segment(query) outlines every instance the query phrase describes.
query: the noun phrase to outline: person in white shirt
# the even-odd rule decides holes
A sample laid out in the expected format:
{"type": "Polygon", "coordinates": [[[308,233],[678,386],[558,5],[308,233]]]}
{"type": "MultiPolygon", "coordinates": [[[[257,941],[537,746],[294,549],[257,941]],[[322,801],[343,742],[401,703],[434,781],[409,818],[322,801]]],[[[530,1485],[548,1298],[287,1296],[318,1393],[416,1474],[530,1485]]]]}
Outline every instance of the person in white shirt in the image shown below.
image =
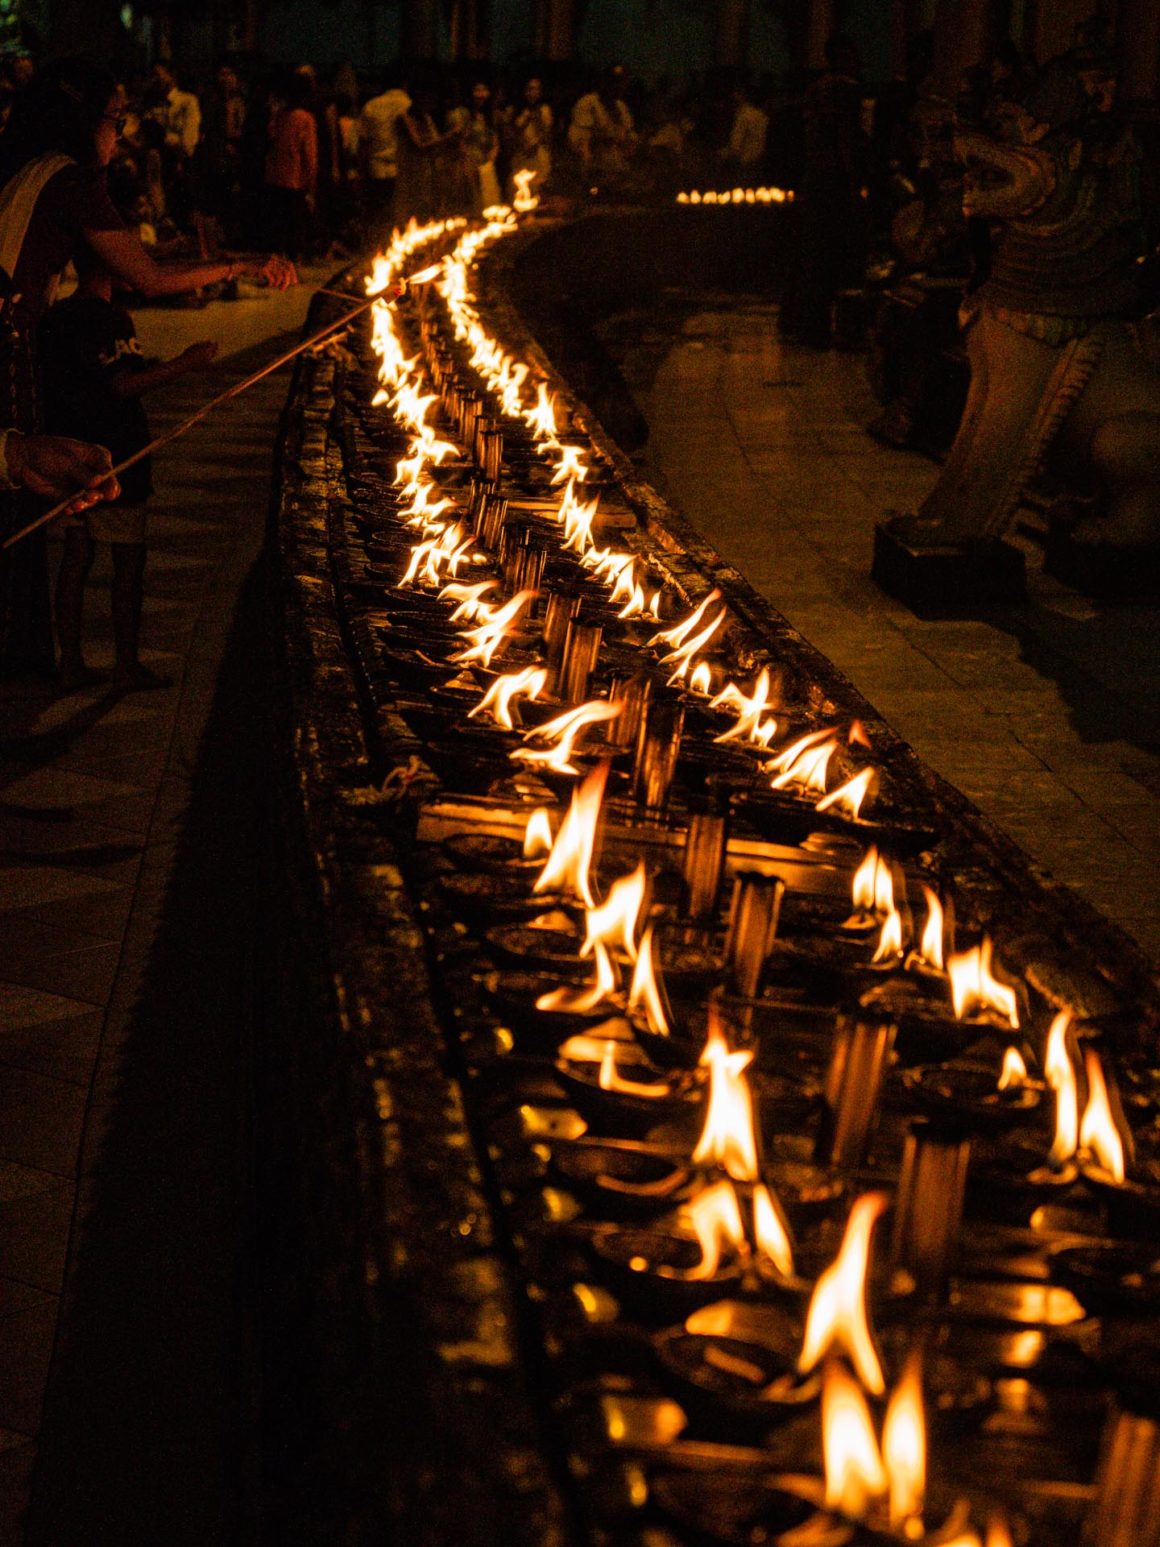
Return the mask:
{"type": "Polygon", "coordinates": [[[583,176],[595,186],[604,181],[615,181],[624,174],[637,147],[637,138],[632,114],[624,98],[625,74],[622,66],[614,66],[605,75],[598,89],[586,93],[574,105],[567,140],[579,159],[583,176]]]}
{"type": "Polygon", "coordinates": [[[149,114],[164,127],[167,146],[187,158],[192,157],[200,140],[201,126],[201,112],[199,100],[193,92],[180,89],[172,69],[165,63],[159,62],[153,66],[152,81],[156,105],[149,114]]]}
{"type": "Polygon", "coordinates": [[[739,176],[753,178],[759,175],[764,164],[769,119],[767,114],[751,102],[744,87],[738,85],[732,93],[734,116],[728,142],[722,151],[722,157],[728,166],[734,168],[739,176]]]}
{"type": "Polygon", "coordinates": [[[372,242],[383,243],[388,239],[394,212],[395,191],[398,174],[398,151],[399,119],[412,108],[412,101],[403,82],[395,76],[387,76],[383,91],[365,102],[358,120],[358,141],[364,179],[367,235],[372,242]]]}

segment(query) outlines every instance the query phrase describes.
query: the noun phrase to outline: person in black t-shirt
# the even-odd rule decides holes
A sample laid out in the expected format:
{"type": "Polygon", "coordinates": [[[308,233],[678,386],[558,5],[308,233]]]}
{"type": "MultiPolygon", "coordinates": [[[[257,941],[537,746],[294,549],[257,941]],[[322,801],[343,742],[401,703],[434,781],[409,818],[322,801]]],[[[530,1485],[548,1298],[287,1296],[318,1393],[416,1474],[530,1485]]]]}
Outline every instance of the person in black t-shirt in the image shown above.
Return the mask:
{"type": "MultiPolygon", "coordinates": [[[[167,362],[145,361],[130,314],[112,301],[113,275],[89,249],[82,249],[77,259],[79,282],[76,294],[50,308],[41,324],[40,337],[47,424],[54,433],[71,435],[107,447],[116,465],[149,443],[150,431],[141,396],[190,371],[208,367],[217,355],[216,343],[198,342],[167,362]]],[[[82,646],[83,596],[97,541],[110,543],[113,567],[112,600],[115,663],[111,687],[120,692],[166,686],[168,681],[144,666],[138,655],[143,598],[147,500],[152,493],[151,460],[147,456],[120,474],[121,500],[68,519],[55,596],[55,612],[62,682],[71,689],[98,679],[85,665],[82,646]]]]}

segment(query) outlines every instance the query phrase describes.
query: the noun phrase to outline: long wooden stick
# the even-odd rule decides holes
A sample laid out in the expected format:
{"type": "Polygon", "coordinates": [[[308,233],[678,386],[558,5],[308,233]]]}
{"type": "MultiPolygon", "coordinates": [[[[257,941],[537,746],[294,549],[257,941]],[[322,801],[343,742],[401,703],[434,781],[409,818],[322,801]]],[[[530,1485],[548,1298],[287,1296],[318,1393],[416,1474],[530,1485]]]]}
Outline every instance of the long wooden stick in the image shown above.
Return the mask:
{"type": "MultiPolygon", "coordinates": [[[[375,293],[335,321],[327,325],[270,363],[208,402],[189,416],[113,467],[106,476],[117,476],[157,449],[182,435],[203,419],[215,408],[235,397],[297,356],[348,326],[380,299],[394,291],[394,300],[406,291],[393,284],[375,293]]],[[[83,490],[78,490],[7,538],[1,548],[5,550],[64,513],[83,490]]]]}

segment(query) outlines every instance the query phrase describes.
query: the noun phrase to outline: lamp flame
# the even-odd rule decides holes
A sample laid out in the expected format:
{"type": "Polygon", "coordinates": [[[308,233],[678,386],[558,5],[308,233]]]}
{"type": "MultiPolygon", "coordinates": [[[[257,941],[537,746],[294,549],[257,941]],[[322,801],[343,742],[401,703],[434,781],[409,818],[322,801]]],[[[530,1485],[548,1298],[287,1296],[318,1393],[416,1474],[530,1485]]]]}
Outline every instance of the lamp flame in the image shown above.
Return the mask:
{"type": "Polygon", "coordinates": [[[758,1181],[759,1171],[752,1094],[745,1073],[754,1056],[752,1051],[731,1051],[721,1029],[717,1015],[711,1006],[707,1041],[698,1062],[709,1070],[710,1086],[708,1106],[703,1130],[692,1157],[695,1164],[718,1166],[737,1181],[758,1181]]]}
{"type": "Polygon", "coordinates": [[[488,713],[493,721],[505,730],[515,730],[515,725],[511,713],[511,705],[516,698],[525,697],[534,701],[547,684],[547,673],[545,669],[529,667],[520,672],[500,676],[491,684],[480,701],[467,712],[470,719],[488,713]]]}
{"type": "Polygon", "coordinates": [[[778,722],[771,716],[766,716],[765,711],[770,699],[771,681],[768,669],[763,667],[755,682],[752,694],[747,696],[731,681],[710,702],[710,708],[729,707],[736,711],[737,718],[733,726],[715,738],[716,743],[724,744],[732,741],[747,740],[765,748],[776,732],[778,722]]]}
{"type": "Polygon", "coordinates": [[[660,631],[650,638],[648,642],[649,647],[664,645],[679,647],[701,622],[708,608],[721,597],[720,589],[714,588],[691,614],[671,628],[660,631]]]}
{"type": "Polygon", "coordinates": [[[674,664],[674,669],[668,680],[670,685],[685,679],[689,671],[693,656],[705,646],[725,621],[728,615],[724,609],[698,633],[670,652],[662,656],[660,665],[674,664]]]}
{"type": "Polygon", "coordinates": [[[1005,1051],[1002,1066],[998,1080],[998,1090],[1019,1089],[1027,1083],[1028,1072],[1025,1060],[1017,1047],[1010,1044],[1005,1051]]]}
{"type": "Polygon", "coordinates": [[[610,765],[603,761],[594,768],[580,786],[573,791],[569,810],[557,834],[546,864],[534,885],[533,892],[560,891],[571,893],[588,908],[595,906],[589,876],[598,822],[610,765]]]}
{"type": "Polygon", "coordinates": [[[670,1032],[662,988],[656,977],[653,959],[653,925],[646,927],[639,946],[629,991],[627,1005],[629,1012],[643,1007],[648,1030],[654,1034],[668,1036],[670,1032]]]}
{"type": "Polygon", "coordinates": [[[711,668],[707,662],[701,662],[692,672],[689,679],[689,687],[692,692],[708,696],[711,691],[712,683],[712,673],[711,668]]]}
{"type": "Polygon", "coordinates": [[[920,943],[919,954],[926,963],[939,970],[944,970],[944,940],[945,920],[944,911],[938,896],[931,888],[923,884],[923,891],[927,906],[927,917],[920,943]]]}
{"type": "Polygon", "coordinates": [[[827,1362],[823,1380],[822,1403],[823,1452],[826,1506],[852,1519],[863,1519],[873,1503],[887,1493],[888,1483],[867,1404],[861,1390],[838,1360],[827,1362]]]}
{"type": "Polygon", "coordinates": [[[584,482],[589,471],[583,460],[580,448],[572,446],[560,446],[560,460],[556,465],[550,482],[552,486],[568,483],[574,480],[584,482]]]}
{"type": "Polygon", "coordinates": [[[651,1099],[663,1098],[669,1095],[671,1088],[667,1082],[636,1082],[625,1079],[618,1072],[616,1064],[617,1041],[608,1039],[604,1044],[598,1079],[601,1090],[651,1099]]]}
{"type": "Polygon", "coordinates": [[[597,943],[594,950],[595,979],[586,989],[578,990],[562,987],[548,991],[538,997],[536,1001],[536,1008],[540,1010],[584,1014],[596,1008],[616,990],[618,980],[615,966],[603,944],[597,943]]]}
{"type": "Polygon", "coordinates": [[[1054,1166],[1061,1166],[1076,1153],[1079,1141],[1078,1083],[1068,1043],[1071,1016],[1069,1011],[1063,1009],[1054,1017],[1049,1031],[1044,1057],[1044,1072],[1046,1081],[1056,1094],[1056,1119],[1053,1143],[1049,1155],[1049,1162],[1054,1166]]]}
{"type": "Polygon", "coordinates": [[[769,766],[776,772],[770,787],[777,789],[792,786],[824,793],[828,765],[838,746],[837,734],[829,728],[806,734],[776,756],[769,766]]]}
{"type": "Polygon", "coordinates": [[[716,1275],[723,1253],[731,1248],[735,1252],[744,1252],[746,1245],[744,1229],[737,1194],[730,1181],[723,1179],[703,1189],[680,1210],[680,1219],[691,1227],[699,1243],[702,1255],[700,1263],[688,1272],[687,1277],[695,1281],[710,1279],[716,1275]]]}
{"type": "Polygon", "coordinates": [[[962,1019],[979,1009],[990,1009],[1004,1017],[1012,1029],[1019,1029],[1019,1020],[1016,994],[1012,988],[997,981],[991,973],[993,946],[989,937],[984,936],[982,943],[968,951],[950,957],[947,963],[955,1017],[962,1019]]]}
{"type": "Polygon", "coordinates": [[[617,946],[635,963],[638,956],[635,935],[639,916],[645,895],[648,876],[642,859],[631,874],[620,878],[611,886],[608,897],[602,905],[588,910],[586,917],[586,936],[580,950],[580,956],[587,956],[599,940],[611,948],[617,946]]]}
{"type": "Polygon", "coordinates": [[[1100,1168],[1110,1174],[1117,1183],[1123,1183],[1126,1177],[1125,1143],[1113,1109],[1113,1101],[1099,1056],[1093,1048],[1088,1047],[1083,1050],[1088,1086],[1088,1096],[1079,1131],[1079,1145],[1100,1168]]]}
{"type": "Polygon", "coordinates": [[[576,775],[579,771],[571,762],[574,747],[581,733],[591,725],[615,720],[622,712],[623,705],[602,700],[594,700],[567,711],[526,733],[526,740],[547,743],[544,747],[528,746],[517,748],[509,754],[511,758],[532,767],[549,768],[559,773],[576,775]]]}
{"type": "Polygon", "coordinates": [[[525,858],[534,858],[550,853],[553,843],[549,813],[547,807],[537,807],[530,814],[525,830],[523,845],[523,854],[525,858]]]}
{"type": "Polygon", "coordinates": [[[888,961],[903,955],[903,921],[898,909],[892,904],[883,922],[877,946],[872,959],[874,963],[888,961]]]}
{"type": "Polygon", "coordinates": [[[489,666],[494,655],[516,629],[519,615],[535,599],[536,593],[528,588],[520,591],[503,606],[489,615],[484,623],[466,633],[465,637],[471,642],[467,648],[451,657],[457,664],[478,661],[485,667],[489,666]]]}
{"type": "Polygon", "coordinates": [[[875,785],[878,777],[875,769],[867,767],[818,801],[816,808],[818,812],[836,809],[855,819],[859,816],[862,804],[875,785]]]}
{"type": "Polygon", "coordinates": [[[753,1211],[754,1239],[758,1252],[768,1260],[784,1280],[791,1280],[794,1272],[793,1251],[788,1228],[777,1199],[762,1182],[753,1189],[753,1211]]]}
{"type": "Polygon", "coordinates": [[[895,1527],[905,1527],[908,1522],[921,1522],[926,1482],[926,1433],[923,1398],[921,1356],[913,1352],[907,1360],[901,1377],[892,1392],[885,1416],[882,1438],[882,1456],[888,1480],[890,1524],[895,1527]]]}
{"type": "Polygon", "coordinates": [[[866,1286],[872,1232],[888,1201],[885,1193],[862,1194],[851,1209],[841,1247],[835,1259],[817,1281],[809,1307],[802,1351],[797,1366],[803,1375],[814,1369],[830,1349],[837,1345],[845,1351],[864,1386],[876,1396],[885,1391],[883,1371],[867,1319],[866,1286]]]}
{"type": "Polygon", "coordinates": [[[881,856],[876,846],[872,845],[866,852],[853,877],[852,890],[852,899],[855,910],[862,915],[886,915],[894,908],[893,876],[890,863],[881,856]]]}

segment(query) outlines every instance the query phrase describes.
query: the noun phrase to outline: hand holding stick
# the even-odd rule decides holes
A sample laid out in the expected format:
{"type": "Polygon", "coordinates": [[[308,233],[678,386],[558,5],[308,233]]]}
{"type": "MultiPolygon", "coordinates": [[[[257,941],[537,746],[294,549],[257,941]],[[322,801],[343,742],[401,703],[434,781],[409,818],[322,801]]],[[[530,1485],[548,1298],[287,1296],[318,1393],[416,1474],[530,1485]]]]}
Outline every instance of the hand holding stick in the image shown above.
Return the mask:
{"type": "MultiPolygon", "coordinates": [[[[177,438],[203,419],[216,407],[233,398],[299,355],[343,331],[376,302],[382,300],[392,304],[404,295],[409,283],[424,282],[440,271],[436,267],[412,276],[409,281],[397,281],[373,293],[341,317],[322,328],[259,370],[215,397],[192,414],[107,471],[106,478],[115,481],[117,476],[162,446],[177,438]]],[[[78,497],[83,497],[81,491],[76,491],[6,539],[1,547],[5,550],[58,517],[75,509],[78,497]]]]}

